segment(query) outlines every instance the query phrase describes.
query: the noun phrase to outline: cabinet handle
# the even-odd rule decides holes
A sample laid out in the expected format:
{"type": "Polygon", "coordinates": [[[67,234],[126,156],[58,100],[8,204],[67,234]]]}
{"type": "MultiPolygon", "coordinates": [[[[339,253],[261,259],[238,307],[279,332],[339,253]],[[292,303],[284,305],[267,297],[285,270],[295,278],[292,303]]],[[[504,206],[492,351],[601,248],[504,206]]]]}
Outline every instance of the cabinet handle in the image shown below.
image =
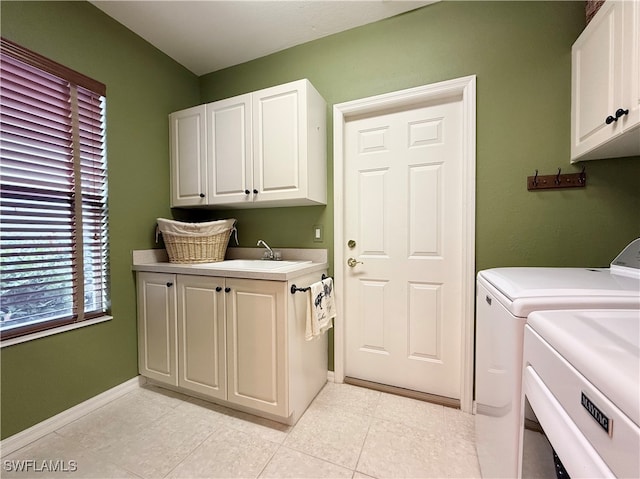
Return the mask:
{"type": "Polygon", "coordinates": [[[254,189],[253,192],[254,194],[258,194],[258,190],[256,189],[254,189]]]}
{"type": "Polygon", "coordinates": [[[615,114],[616,120],[621,117],[627,115],[628,115],[629,111],[628,109],[624,110],[626,109],[619,108],[616,112],[615,114]]]}
{"type": "Polygon", "coordinates": [[[226,287],[225,289],[225,293],[229,293],[231,290],[231,288],[230,287],[226,287]]]}
{"type": "Polygon", "coordinates": [[[173,283],[172,282],[168,282],[167,281],[166,286],[169,287],[173,286],[173,283]]]}
{"type": "Polygon", "coordinates": [[[216,292],[218,292],[222,291],[222,287],[219,286],[215,288],[216,292]]]}
{"type": "Polygon", "coordinates": [[[246,195],[249,195],[250,194],[250,190],[246,189],[245,192],[246,195]]]}
{"type": "Polygon", "coordinates": [[[615,113],[615,117],[611,115],[606,118],[605,123],[608,125],[614,122],[617,122],[619,118],[623,116],[628,115],[629,111],[630,110],[626,109],[618,108],[615,113]]]}
{"type": "Polygon", "coordinates": [[[205,198],[205,194],[204,193],[200,193],[199,196],[201,198],[205,198]]]}

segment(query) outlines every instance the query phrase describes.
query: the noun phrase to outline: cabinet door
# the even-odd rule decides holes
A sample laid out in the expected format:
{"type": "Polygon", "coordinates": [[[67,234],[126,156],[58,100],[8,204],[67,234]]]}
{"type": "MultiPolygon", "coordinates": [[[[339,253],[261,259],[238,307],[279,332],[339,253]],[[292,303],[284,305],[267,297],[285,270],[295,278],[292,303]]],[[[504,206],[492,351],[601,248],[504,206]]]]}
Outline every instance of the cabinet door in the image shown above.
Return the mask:
{"type": "Polygon", "coordinates": [[[145,273],[140,272],[137,276],[138,326],[138,349],[139,371],[141,375],[165,383],[177,386],[176,325],[176,311],[175,274],[145,273]]]}
{"type": "Polygon", "coordinates": [[[224,278],[184,275],[178,275],[177,282],[178,364],[178,382],[179,386],[213,398],[226,399],[226,378],[224,304],[224,278]]]}
{"type": "MultiPolygon", "coordinates": [[[[622,76],[624,81],[628,82],[627,95],[628,100],[621,106],[625,109],[629,109],[629,114],[622,118],[622,123],[625,130],[637,127],[640,123],[640,2],[636,1],[628,1],[623,4],[624,12],[623,19],[624,23],[623,54],[624,59],[622,76]]],[[[640,147],[637,147],[635,154],[639,154],[640,147]]],[[[636,145],[640,143],[636,135],[636,145]]]]}
{"type": "Polygon", "coordinates": [[[171,207],[207,205],[208,190],[207,179],[206,146],[205,138],[206,132],[206,125],[205,104],[173,113],[169,115],[170,131],[171,185],[171,207]]]}
{"type": "Polygon", "coordinates": [[[254,163],[253,184],[258,192],[255,201],[270,201],[304,197],[306,193],[306,114],[306,92],[304,80],[266,89],[253,93],[253,125],[254,163]]]}
{"type": "Polygon", "coordinates": [[[253,202],[253,181],[251,131],[251,95],[247,94],[208,104],[206,108],[207,120],[207,151],[209,167],[209,204],[249,203],[253,202]]]}
{"type": "Polygon", "coordinates": [[[623,2],[610,1],[604,3],[601,9],[574,44],[572,50],[572,136],[571,155],[572,159],[582,155],[621,133],[623,129],[622,121],[606,122],[607,117],[615,115],[616,110],[622,106],[622,77],[623,6],[623,2]]]}
{"type": "Polygon", "coordinates": [[[281,282],[226,278],[226,284],[229,291],[226,295],[227,321],[228,400],[234,403],[284,417],[289,415],[288,408],[286,354],[285,283],[281,282]]]}

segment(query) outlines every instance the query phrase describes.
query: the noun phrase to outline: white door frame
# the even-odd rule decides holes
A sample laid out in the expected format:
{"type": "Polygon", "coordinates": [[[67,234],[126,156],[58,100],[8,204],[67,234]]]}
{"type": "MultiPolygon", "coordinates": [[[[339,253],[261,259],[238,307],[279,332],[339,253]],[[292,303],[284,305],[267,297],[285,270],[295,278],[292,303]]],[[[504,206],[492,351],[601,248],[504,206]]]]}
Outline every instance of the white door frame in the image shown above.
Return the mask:
{"type": "Polygon", "coordinates": [[[343,382],[345,374],[345,344],[344,305],[342,301],[344,293],[345,263],[344,249],[345,245],[344,228],[344,142],[345,123],[349,118],[365,114],[382,113],[392,108],[396,109],[428,101],[450,98],[462,98],[462,159],[463,211],[463,275],[462,296],[463,308],[461,348],[461,393],[460,402],[462,411],[472,413],[474,354],[475,245],[476,111],[476,75],[465,77],[338,104],[333,106],[334,176],[334,271],[337,305],[337,317],[334,334],[334,382],[343,382]]]}

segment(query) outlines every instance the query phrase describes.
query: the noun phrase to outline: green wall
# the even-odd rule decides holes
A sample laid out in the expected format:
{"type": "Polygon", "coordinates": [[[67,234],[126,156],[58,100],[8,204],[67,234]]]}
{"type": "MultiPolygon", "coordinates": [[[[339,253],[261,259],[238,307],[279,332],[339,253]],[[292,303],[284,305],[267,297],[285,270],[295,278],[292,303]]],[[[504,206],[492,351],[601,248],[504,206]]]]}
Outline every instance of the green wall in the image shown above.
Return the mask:
{"type": "Polygon", "coordinates": [[[1,349],[1,437],[5,438],[127,380],[137,375],[137,344],[134,276],[131,271],[131,250],[154,247],[153,234],[156,217],[169,215],[168,113],[198,103],[198,78],[87,2],[1,2],[1,28],[2,36],[107,84],[107,147],[110,196],[109,201],[110,223],[112,321],[1,349]]]}
{"type": "Polygon", "coordinates": [[[337,103],[472,74],[478,75],[477,106],[477,196],[476,269],[507,265],[605,266],[624,245],[640,234],[640,194],[636,182],[640,175],[639,159],[602,160],[585,163],[588,180],[586,189],[536,192],[526,191],[526,177],[538,169],[543,174],[579,171],[580,166],[569,166],[570,47],[584,26],[584,2],[443,2],[393,18],[319,40],[198,78],[86,2],[4,2],[0,4],[2,35],[107,84],[113,321],[0,350],[2,438],[6,437],[137,375],[135,293],[130,250],[152,248],[155,217],[172,215],[181,219],[238,218],[241,246],[253,246],[259,237],[275,247],[327,247],[333,257],[333,206],[293,208],[195,212],[169,209],[167,114],[172,111],[301,78],[308,78],[327,100],[329,194],[332,198],[332,105],[337,103]],[[324,224],[325,242],[312,242],[312,225],[324,224]]]}
{"type": "MultiPolygon", "coordinates": [[[[306,77],[327,100],[330,137],[333,104],[468,75],[477,74],[477,185],[476,270],[507,265],[556,266],[608,265],[615,253],[640,234],[640,194],[636,179],[640,178],[640,160],[628,159],[585,162],[588,185],[585,189],[533,192],[526,190],[526,178],[537,169],[543,174],[580,171],[581,166],[569,165],[571,46],[584,27],[584,2],[471,2],[445,1],[396,17],[341,33],[201,77],[201,102],[207,102],[306,77]]],[[[237,216],[241,243],[251,247],[259,236],[275,246],[321,247],[311,239],[312,224],[324,223],[327,247],[332,251],[333,211],[331,200],[326,208],[309,208],[307,213],[282,209],[214,212],[211,217],[237,216]]],[[[333,175],[332,160],[333,143],[328,138],[329,176],[333,175]]],[[[333,193],[330,179],[329,194],[333,193]]]]}

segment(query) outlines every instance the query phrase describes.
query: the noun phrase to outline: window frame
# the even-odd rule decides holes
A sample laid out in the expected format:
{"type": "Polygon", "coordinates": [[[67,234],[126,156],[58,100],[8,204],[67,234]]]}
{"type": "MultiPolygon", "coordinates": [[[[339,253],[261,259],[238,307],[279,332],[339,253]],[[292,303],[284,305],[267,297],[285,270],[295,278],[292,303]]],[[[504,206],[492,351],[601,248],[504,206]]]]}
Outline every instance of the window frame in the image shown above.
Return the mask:
{"type": "Polygon", "coordinates": [[[101,292],[100,306],[92,313],[86,314],[87,302],[84,293],[85,277],[84,270],[88,264],[87,259],[83,254],[83,235],[92,231],[93,222],[83,225],[83,215],[87,213],[85,197],[87,193],[79,179],[86,176],[81,171],[85,164],[86,155],[80,152],[82,140],[80,138],[82,125],[78,118],[82,103],[86,96],[85,91],[102,99],[106,103],[106,86],[102,83],[23,47],[7,39],[0,37],[1,54],[61,79],[68,84],[71,99],[70,136],[73,142],[68,146],[73,152],[70,159],[76,186],[80,184],[79,193],[73,192],[72,208],[76,211],[68,224],[75,231],[72,235],[73,247],[76,259],[72,264],[73,303],[71,317],[45,319],[36,323],[29,323],[27,319],[24,324],[0,332],[0,347],[18,343],[112,319],[110,315],[110,274],[108,220],[108,186],[106,156],[106,104],[99,105],[103,120],[100,138],[103,146],[99,161],[104,166],[102,179],[98,184],[105,189],[103,206],[100,210],[100,223],[104,222],[104,241],[98,240],[100,247],[98,255],[104,255],[100,278],[101,292]],[[78,302],[83,307],[75,307],[78,302]]]}

